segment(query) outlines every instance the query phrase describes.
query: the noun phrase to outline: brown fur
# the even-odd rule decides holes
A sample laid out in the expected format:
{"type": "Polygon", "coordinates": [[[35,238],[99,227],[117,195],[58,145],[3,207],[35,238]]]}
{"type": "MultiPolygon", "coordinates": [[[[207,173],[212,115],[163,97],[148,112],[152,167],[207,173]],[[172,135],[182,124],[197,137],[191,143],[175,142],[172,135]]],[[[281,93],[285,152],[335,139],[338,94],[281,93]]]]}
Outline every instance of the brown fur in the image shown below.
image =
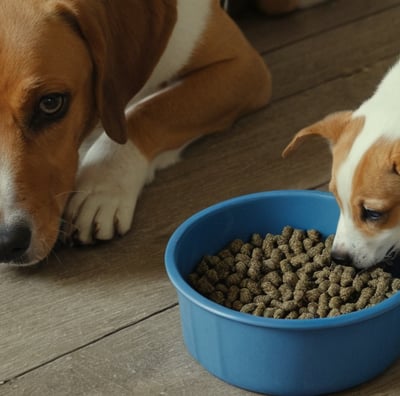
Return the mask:
{"type": "Polygon", "coordinates": [[[353,185],[353,192],[351,200],[353,219],[358,228],[366,235],[372,235],[382,230],[394,228],[400,221],[400,183],[399,176],[396,169],[400,159],[400,143],[391,141],[380,139],[370,147],[362,158],[355,171],[353,185]],[[372,208],[385,214],[380,221],[372,222],[364,222],[360,213],[360,206],[372,208]]]}

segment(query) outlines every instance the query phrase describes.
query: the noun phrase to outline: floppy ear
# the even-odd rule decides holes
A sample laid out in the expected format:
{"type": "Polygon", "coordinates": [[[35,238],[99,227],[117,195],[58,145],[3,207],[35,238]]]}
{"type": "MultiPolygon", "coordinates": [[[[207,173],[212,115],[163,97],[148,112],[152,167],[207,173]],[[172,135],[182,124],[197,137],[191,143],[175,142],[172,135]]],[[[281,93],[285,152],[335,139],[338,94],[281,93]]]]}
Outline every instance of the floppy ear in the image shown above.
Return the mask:
{"type": "Polygon", "coordinates": [[[127,139],[125,112],[126,105],[134,95],[138,93],[148,79],[165,48],[177,18],[175,5],[176,0],[161,1],[157,0],[114,0],[110,1],[90,0],[56,0],[56,13],[64,17],[68,23],[72,25],[86,43],[94,65],[95,94],[96,104],[100,119],[107,134],[118,143],[125,143],[127,139]]]}
{"type": "Polygon", "coordinates": [[[323,119],[299,131],[285,149],[282,154],[283,158],[285,158],[289,155],[308,137],[312,135],[318,135],[323,137],[330,141],[330,143],[334,145],[338,140],[352,116],[352,111],[343,111],[341,112],[337,112],[327,116],[323,119]]]}

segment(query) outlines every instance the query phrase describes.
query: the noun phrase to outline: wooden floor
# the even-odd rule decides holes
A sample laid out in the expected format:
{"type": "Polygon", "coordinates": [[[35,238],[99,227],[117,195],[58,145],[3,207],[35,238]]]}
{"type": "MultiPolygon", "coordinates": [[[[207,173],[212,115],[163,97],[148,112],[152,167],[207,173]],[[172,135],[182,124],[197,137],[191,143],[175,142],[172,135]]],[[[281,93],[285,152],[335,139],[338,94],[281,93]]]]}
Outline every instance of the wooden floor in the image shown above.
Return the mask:
{"type": "MultiPolygon", "coordinates": [[[[229,131],[203,139],[186,150],[183,162],[158,174],[156,181],[145,189],[139,201],[132,231],[124,239],[90,248],[64,248],[52,255],[47,262],[31,269],[0,268],[0,394],[9,396],[86,395],[250,395],[250,393],[228,385],[209,374],[188,355],[182,342],[176,294],[164,271],[163,253],[169,237],[176,227],[191,214],[213,203],[245,193],[284,188],[325,189],[329,179],[330,155],[325,143],[316,138],[288,160],[282,160],[280,154],[292,135],[300,128],[333,111],[354,108],[371,93],[386,70],[397,58],[400,48],[400,0],[337,0],[306,11],[294,13],[284,18],[272,19],[253,15],[241,20],[240,24],[249,39],[262,54],[272,70],[274,85],[273,101],[267,108],[241,120],[229,131]]],[[[394,396],[400,394],[400,360],[385,373],[369,383],[339,395],[368,395],[394,396]]]]}

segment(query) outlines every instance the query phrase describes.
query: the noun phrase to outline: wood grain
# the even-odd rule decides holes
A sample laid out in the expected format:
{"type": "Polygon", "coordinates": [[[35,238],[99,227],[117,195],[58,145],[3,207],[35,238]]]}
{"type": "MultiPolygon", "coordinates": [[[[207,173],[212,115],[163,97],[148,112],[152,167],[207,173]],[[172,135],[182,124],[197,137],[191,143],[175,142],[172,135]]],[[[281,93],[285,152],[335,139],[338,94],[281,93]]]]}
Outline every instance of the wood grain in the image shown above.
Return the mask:
{"type": "MultiPolygon", "coordinates": [[[[329,31],[344,25],[348,25],[386,11],[389,11],[398,6],[398,0],[384,0],[380,1],[370,0],[337,0],[327,2],[311,9],[293,13],[282,17],[268,17],[264,15],[256,13],[248,13],[239,18],[238,23],[254,47],[261,53],[268,52],[272,52],[285,46],[299,42],[309,37],[316,36],[323,32],[329,31]]],[[[357,37],[352,41],[360,42],[357,37]]]]}

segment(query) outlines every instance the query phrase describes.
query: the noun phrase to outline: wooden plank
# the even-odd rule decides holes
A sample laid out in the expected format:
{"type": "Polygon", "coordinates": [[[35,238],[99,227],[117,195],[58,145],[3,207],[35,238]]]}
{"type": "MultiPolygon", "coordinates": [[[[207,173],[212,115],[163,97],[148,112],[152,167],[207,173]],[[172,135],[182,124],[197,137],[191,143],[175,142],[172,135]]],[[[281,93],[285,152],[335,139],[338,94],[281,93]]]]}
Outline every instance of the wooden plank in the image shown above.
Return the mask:
{"type": "Polygon", "coordinates": [[[166,278],[163,269],[162,255],[166,238],[156,235],[161,241],[155,244],[153,251],[148,247],[153,243],[151,235],[142,234],[130,238],[126,242],[118,241],[114,243],[86,249],[65,249],[58,253],[58,259],[50,258],[46,264],[34,270],[18,270],[4,268],[0,269],[0,286],[2,301],[0,312],[2,323],[0,330],[0,381],[9,378],[90,341],[114,331],[119,327],[143,319],[154,312],[153,308],[162,309],[175,300],[175,295],[166,278]]]}
{"type": "MultiPolygon", "coordinates": [[[[248,13],[241,17],[237,18],[239,24],[246,36],[255,48],[261,53],[269,52],[299,41],[311,36],[318,35],[346,24],[351,24],[359,20],[390,9],[400,4],[400,0],[385,0],[381,1],[369,0],[337,0],[335,1],[330,1],[308,10],[304,10],[280,17],[268,17],[259,13],[248,13]]],[[[356,36],[354,42],[361,42],[361,40],[356,36]]]]}
{"type": "Polygon", "coordinates": [[[60,396],[101,395],[136,396],[157,395],[185,396],[194,395],[211,395],[228,394],[233,396],[253,394],[226,384],[208,373],[187,354],[182,342],[178,309],[174,307],[131,328],[125,329],[88,347],[61,358],[49,365],[44,366],[16,380],[6,384],[0,388],[2,396],[32,396],[55,395],[60,396]]]}
{"type": "MultiPolygon", "coordinates": [[[[278,100],[302,91],[335,78],[342,76],[350,76],[374,63],[378,60],[398,56],[400,43],[400,6],[399,6],[373,16],[314,36],[265,55],[266,62],[270,67],[273,78],[273,100],[278,100]],[[287,67],[290,61],[290,68],[287,67]]],[[[338,106],[342,105],[338,101],[338,106]]]]}

